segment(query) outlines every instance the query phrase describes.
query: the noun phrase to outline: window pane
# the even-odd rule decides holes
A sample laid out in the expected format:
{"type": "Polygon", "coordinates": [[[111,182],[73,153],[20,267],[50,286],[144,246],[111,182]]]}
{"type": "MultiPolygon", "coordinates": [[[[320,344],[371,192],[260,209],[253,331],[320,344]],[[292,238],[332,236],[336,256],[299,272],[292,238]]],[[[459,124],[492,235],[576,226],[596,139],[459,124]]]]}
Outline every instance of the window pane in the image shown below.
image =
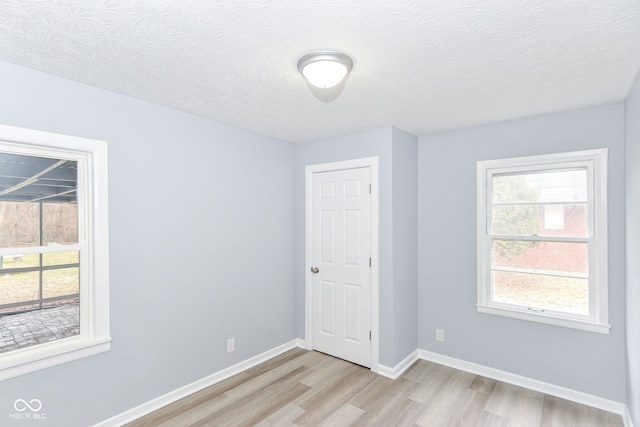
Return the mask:
{"type": "Polygon", "coordinates": [[[43,298],[48,298],[68,296],[70,300],[76,300],[79,292],[79,267],[69,268],[43,271],[43,298]]]}
{"type": "Polygon", "coordinates": [[[554,204],[552,205],[544,205],[544,230],[565,230],[565,205],[554,204]]]}
{"type": "MultiPolygon", "coordinates": [[[[12,254],[8,255],[0,256],[0,270],[21,268],[40,267],[40,254],[12,254]]],[[[67,265],[79,263],[79,251],[66,251],[64,252],[55,252],[42,254],[43,260],[43,266],[67,265]]]]}
{"type": "Polygon", "coordinates": [[[46,266],[62,265],[77,264],[79,263],[79,251],[66,251],[64,252],[55,252],[47,253],[43,254],[43,265],[46,266]]]}
{"type": "Polygon", "coordinates": [[[541,235],[540,227],[541,209],[540,205],[535,205],[530,204],[526,205],[504,205],[492,206],[492,234],[527,236],[541,235]]]}
{"type": "MultiPolygon", "coordinates": [[[[39,246],[39,212],[38,203],[0,201],[0,247],[6,248],[11,247],[22,247],[39,246]]],[[[6,177],[0,177],[0,182],[6,177]]]]}
{"type": "Polygon", "coordinates": [[[534,202],[538,203],[579,202],[586,202],[588,198],[587,168],[512,174],[498,174],[493,176],[492,187],[492,203],[519,203],[534,202]]]}
{"type": "Polygon", "coordinates": [[[78,335],[80,330],[79,315],[79,304],[66,304],[56,307],[36,310],[0,317],[0,353],[6,352],[73,336],[78,335]]]}
{"type": "Polygon", "coordinates": [[[0,275],[0,309],[3,313],[7,311],[3,305],[16,303],[26,301],[37,300],[39,297],[39,272],[26,272],[22,273],[4,274],[0,275]]]}
{"type": "Polygon", "coordinates": [[[24,254],[20,248],[78,243],[77,172],[77,162],[64,159],[22,155],[0,152],[0,248],[11,248],[9,254],[0,256],[0,270],[4,270],[0,278],[0,353],[39,344],[79,334],[79,256],[78,251],[43,254],[24,254]],[[51,268],[63,265],[74,265],[69,268],[51,268]],[[36,270],[17,272],[11,269],[36,270]],[[44,302],[47,298],[53,301],[44,302]]]}
{"type": "Polygon", "coordinates": [[[77,204],[73,203],[43,203],[43,245],[60,244],[73,244],[78,243],[78,227],[77,204]]]}
{"type": "Polygon", "coordinates": [[[492,268],[498,268],[524,270],[539,272],[565,273],[571,275],[588,276],[588,243],[575,242],[516,241],[500,240],[496,239],[492,244],[492,268]]]}
{"type": "MultiPolygon", "coordinates": [[[[0,247],[23,247],[40,246],[39,202],[18,202],[0,201],[0,247]]],[[[77,203],[42,203],[43,224],[42,245],[55,244],[74,244],[78,242],[78,230],[77,203]]]]}
{"type": "Polygon", "coordinates": [[[588,286],[588,280],[584,279],[498,271],[492,271],[492,300],[497,302],[547,310],[551,310],[583,315],[589,315],[588,286]]]}
{"type": "Polygon", "coordinates": [[[77,187],[77,162],[65,159],[29,156],[0,152],[0,247],[21,247],[46,245],[52,243],[72,244],[78,242],[77,187]]]}
{"type": "Polygon", "coordinates": [[[546,203],[569,202],[585,202],[588,200],[587,183],[587,171],[585,167],[584,169],[558,171],[532,174],[526,176],[529,186],[536,189],[539,193],[539,202],[546,203]]]}
{"type": "Polygon", "coordinates": [[[542,224],[539,231],[538,235],[543,236],[566,237],[586,237],[589,235],[588,226],[588,208],[586,203],[582,204],[560,204],[544,205],[542,224]]]}
{"type": "Polygon", "coordinates": [[[588,237],[588,223],[587,204],[550,204],[546,205],[528,204],[517,204],[513,205],[494,205],[491,214],[492,234],[522,236],[583,237],[588,237]]]}
{"type": "Polygon", "coordinates": [[[0,256],[0,270],[12,269],[17,268],[38,267],[40,262],[40,254],[24,254],[16,253],[14,254],[0,256]]]}

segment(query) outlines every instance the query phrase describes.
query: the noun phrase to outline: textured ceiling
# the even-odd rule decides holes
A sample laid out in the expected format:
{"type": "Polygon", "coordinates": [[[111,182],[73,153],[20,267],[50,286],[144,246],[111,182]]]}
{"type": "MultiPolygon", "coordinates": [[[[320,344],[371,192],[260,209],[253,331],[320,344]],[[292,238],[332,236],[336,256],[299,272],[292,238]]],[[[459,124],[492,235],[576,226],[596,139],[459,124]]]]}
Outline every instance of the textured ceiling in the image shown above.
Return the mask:
{"type": "Polygon", "coordinates": [[[640,0],[413,0],[341,0],[1,0],[0,5],[0,59],[125,94],[163,104],[290,141],[302,142],[390,124],[417,135],[537,114],[623,101],[640,66],[640,0]],[[354,68],[339,99],[327,104],[315,98],[295,68],[298,58],[317,49],[336,49],[353,57],[354,68]]]}

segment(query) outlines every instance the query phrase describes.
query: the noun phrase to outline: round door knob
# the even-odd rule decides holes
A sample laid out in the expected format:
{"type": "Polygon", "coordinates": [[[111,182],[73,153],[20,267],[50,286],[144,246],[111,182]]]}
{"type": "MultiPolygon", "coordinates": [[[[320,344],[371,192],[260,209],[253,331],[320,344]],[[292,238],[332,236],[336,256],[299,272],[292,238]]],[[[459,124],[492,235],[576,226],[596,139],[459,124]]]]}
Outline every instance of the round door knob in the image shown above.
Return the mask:
{"type": "Polygon", "coordinates": [[[319,273],[319,268],[315,267],[311,267],[311,272],[315,274],[319,273]]]}

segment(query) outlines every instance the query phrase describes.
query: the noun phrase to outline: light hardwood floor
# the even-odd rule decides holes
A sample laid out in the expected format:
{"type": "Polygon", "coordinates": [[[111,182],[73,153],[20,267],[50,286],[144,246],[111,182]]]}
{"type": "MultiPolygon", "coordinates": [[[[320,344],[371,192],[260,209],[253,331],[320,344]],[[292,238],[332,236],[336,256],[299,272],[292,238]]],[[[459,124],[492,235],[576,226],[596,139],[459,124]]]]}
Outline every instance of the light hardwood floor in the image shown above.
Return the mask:
{"type": "Polygon", "coordinates": [[[417,362],[395,381],[378,375],[365,368],[313,351],[294,349],[240,374],[207,388],[133,422],[127,427],[158,426],[168,427],[191,426],[469,426],[556,426],[560,427],[581,426],[623,426],[622,418],[618,415],[422,360],[417,362]]]}

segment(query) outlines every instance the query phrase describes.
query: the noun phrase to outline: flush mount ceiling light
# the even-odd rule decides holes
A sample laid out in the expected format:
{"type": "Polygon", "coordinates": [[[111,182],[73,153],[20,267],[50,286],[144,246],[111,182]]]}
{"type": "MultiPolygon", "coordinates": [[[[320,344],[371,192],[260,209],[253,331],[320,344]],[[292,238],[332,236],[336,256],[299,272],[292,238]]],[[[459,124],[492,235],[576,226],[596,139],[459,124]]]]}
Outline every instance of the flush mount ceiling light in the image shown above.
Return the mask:
{"type": "Polygon", "coordinates": [[[333,52],[316,52],[304,56],[299,60],[297,65],[300,72],[310,84],[318,88],[324,89],[333,88],[342,82],[353,67],[353,63],[350,57],[344,54],[333,52]]]}

